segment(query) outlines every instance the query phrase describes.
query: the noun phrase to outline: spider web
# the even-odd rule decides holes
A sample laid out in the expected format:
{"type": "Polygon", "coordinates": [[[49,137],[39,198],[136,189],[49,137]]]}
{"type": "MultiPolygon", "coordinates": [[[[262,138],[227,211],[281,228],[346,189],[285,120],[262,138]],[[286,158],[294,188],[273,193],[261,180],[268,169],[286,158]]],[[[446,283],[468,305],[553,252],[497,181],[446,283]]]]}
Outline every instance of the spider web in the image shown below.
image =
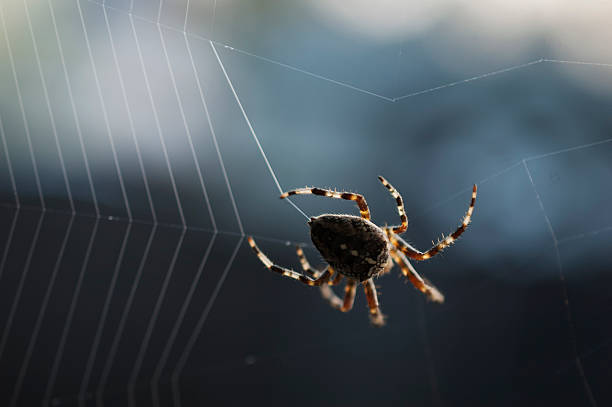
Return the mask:
{"type": "Polygon", "coordinates": [[[612,226],[609,209],[612,142],[605,113],[612,102],[609,94],[592,94],[566,82],[560,92],[561,68],[610,77],[611,63],[542,57],[393,96],[265,55],[233,46],[241,38],[224,40],[226,16],[210,1],[205,21],[200,19],[201,5],[163,1],[158,4],[84,1],[33,3],[27,0],[0,2],[1,101],[3,254],[0,263],[2,326],[0,357],[4,385],[1,396],[8,405],[140,405],[187,405],[202,400],[238,404],[244,396],[279,404],[289,397],[283,388],[310,391],[295,404],[318,404],[330,397],[349,403],[406,401],[430,405],[556,402],[595,406],[607,404],[606,369],[597,363],[610,357],[610,335],[605,317],[611,298],[605,290],[610,261],[604,256],[612,226]],[[265,272],[243,243],[246,234],[255,235],[264,250],[280,264],[298,266],[290,243],[307,240],[302,215],[347,210],[347,203],[313,199],[287,203],[276,198],[278,191],[305,184],[356,189],[367,197],[377,223],[396,222],[393,203],[374,179],[381,172],[404,194],[411,223],[408,236],[424,248],[433,233],[449,231],[467,205],[471,183],[476,180],[480,188],[473,225],[462,240],[439,259],[417,267],[447,293],[448,303],[437,308],[389,277],[383,280],[382,310],[391,317],[383,331],[368,328],[363,306],[344,316],[333,312],[313,293],[265,272]],[[377,388],[376,395],[351,394],[365,376],[377,388]],[[512,127],[514,115],[532,124],[526,128],[512,127]],[[553,104],[551,94],[577,105],[553,104]],[[336,382],[318,372],[334,369],[336,382]],[[589,122],[568,119],[587,114],[589,122]],[[554,116],[553,128],[541,122],[554,116]],[[200,21],[210,30],[202,36],[200,21]]]}

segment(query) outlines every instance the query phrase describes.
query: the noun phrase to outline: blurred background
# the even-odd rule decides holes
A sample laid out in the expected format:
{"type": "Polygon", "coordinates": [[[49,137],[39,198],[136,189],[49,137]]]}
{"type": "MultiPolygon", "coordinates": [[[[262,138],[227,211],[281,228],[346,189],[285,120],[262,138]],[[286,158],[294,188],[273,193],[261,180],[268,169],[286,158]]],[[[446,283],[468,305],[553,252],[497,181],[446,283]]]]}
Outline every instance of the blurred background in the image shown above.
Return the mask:
{"type": "MultiPolygon", "coordinates": [[[[0,372],[2,405],[166,406],[267,404],[309,406],[390,405],[425,406],[608,406],[612,401],[609,367],[612,356],[610,249],[612,233],[612,57],[609,2],[437,0],[427,2],[369,1],[124,0],[0,0],[0,372]],[[376,281],[387,326],[378,330],[369,324],[364,292],[358,292],[353,312],[344,315],[330,308],[317,291],[267,271],[249,249],[244,236],[254,235],[261,249],[280,265],[299,269],[294,246],[301,243],[314,266],[324,265],[310,241],[305,217],[278,196],[281,190],[313,185],[363,193],[378,225],[398,223],[394,201],[375,176],[384,175],[403,195],[410,224],[404,238],[423,251],[442,234],[454,230],[468,206],[472,183],[480,187],[472,224],[457,244],[432,260],[414,266],[446,295],[445,305],[428,303],[397,271],[376,281]]],[[[327,212],[358,214],[352,203],[303,195],[292,200],[309,216],[327,212]]]]}

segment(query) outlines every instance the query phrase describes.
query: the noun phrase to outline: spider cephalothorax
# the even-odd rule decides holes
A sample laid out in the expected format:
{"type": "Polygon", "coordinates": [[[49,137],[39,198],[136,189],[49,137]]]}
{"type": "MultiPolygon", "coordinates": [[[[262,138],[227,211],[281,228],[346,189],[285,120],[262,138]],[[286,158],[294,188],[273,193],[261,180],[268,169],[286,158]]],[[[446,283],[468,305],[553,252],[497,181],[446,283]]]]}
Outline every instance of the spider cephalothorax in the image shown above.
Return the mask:
{"type": "Polygon", "coordinates": [[[408,260],[425,260],[432,257],[453,243],[466,229],[469,223],[474,209],[477,187],[473,186],[471,202],[467,212],[457,230],[441,240],[425,252],[418,251],[397,235],[406,231],[408,224],[401,196],[382,176],[378,178],[395,198],[402,225],[381,228],[370,221],[370,212],[364,197],[358,194],[315,188],[303,188],[283,193],[280,199],[299,194],[310,194],[355,201],[359,207],[361,216],[328,214],[312,217],[308,223],[311,228],[311,238],[316,247],[329,265],[322,271],[313,270],[306,259],[301,248],[297,246],[297,253],[302,266],[308,277],[286,268],[275,265],[268,257],[259,250],[251,236],[247,240],[259,258],[268,269],[311,286],[320,286],[324,298],[328,300],[333,307],[345,312],[352,310],[358,281],[364,287],[372,321],[376,326],[384,325],[384,317],[380,310],[373,278],[390,270],[394,262],[399,266],[402,272],[416,288],[425,294],[431,301],[444,302],[444,297],[434,286],[419,276],[408,260]],[[347,280],[343,301],[331,290],[330,286],[337,285],[345,276],[347,280]]]}

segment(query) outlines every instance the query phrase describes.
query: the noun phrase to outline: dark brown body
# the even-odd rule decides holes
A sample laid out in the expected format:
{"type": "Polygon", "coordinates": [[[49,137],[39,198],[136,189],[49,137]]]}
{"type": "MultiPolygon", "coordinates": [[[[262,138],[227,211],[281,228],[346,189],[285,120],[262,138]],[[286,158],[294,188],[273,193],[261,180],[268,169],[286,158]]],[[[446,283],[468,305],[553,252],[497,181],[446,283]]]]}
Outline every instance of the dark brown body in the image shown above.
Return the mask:
{"type": "Polygon", "coordinates": [[[390,260],[388,247],[389,243],[384,231],[368,220],[356,216],[346,215],[326,214],[311,218],[308,223],[311,228],[311,239],[328,264],[337,272],[360,281],[364,281],[384,271],[390,260]]]}

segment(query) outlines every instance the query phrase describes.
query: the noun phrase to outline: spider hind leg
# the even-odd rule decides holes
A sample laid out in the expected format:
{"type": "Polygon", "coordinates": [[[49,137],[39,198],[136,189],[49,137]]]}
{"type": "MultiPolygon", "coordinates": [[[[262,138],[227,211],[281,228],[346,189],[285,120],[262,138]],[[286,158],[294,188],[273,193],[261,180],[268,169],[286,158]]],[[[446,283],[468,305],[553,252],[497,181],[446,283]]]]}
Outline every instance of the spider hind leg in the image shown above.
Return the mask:
{"type": "Polygon", "coordinates": [[[250,235],[247,239],[249,244],[262,263],[270,270],[279,274],[297,280],[306,285],[311,286],[320,286],[328,281],[331,276],[331,272],[329,268],[327,269],[315,279],[305,276],[290,269],[279,266],[275,264],[263,253],[260,250],[257,246],[253,238],[250,235]]]}
{"type": "Polygon", "coordinates": [[[392,249],[390,253],[394,261],[400,268],[403,275],[407,277],[410,282],[420,291],[425,294],[430,301],[440,303],[444,303],[444,295],[434,286],[428,281],[421,277],[407,259],[405,255],[396,249],[392,249]]]}
{"type": "Polygon", "coordinates": [[[330,286],[326,285],[321,286],[321,291],[323,298],[327,300],[332,307],[342,312],[349,312],[353,307],[355,297],[356,293],[356,288],[357,284],[356,280],[351,279],[347,279],[347,282],[345,286],[345,294],[343,300],[334,293],[330,286]]]}
{"type": "Polygon", "coordinates": [[[387,188],[393,197],[396,201],[399,217],[400,215],[401,225],[393,227],[392,229],[394,233],[398,234],[402,233],[406,231],[408,226],[408,220],[406,215],[404,206],[402,198],[398,191],[382,176],[378,176],[378,178],[383,185],[387,188]]]}
{"type": "Polygon", "coordinates": [[[377,292],[372,278],[362,282],[366,296],[370,313],[370,320],[372,324],[378,327],[385,325],[385,315],[383,315],[379,307],[379,304],[377,296],[377,292]]]}
{"type": "MultiPolygon", "coordinates": [[[[328,301],[332,307],[342,312],[347,312],[352,309],[356,292],[356,282],[351,279],[347,279],[347,283],[345,289],[345,293],[344,300],[337,296],[330,286],[338,285],[343,278],[342,273],[336,273],[336,275],[325,284],[321,285],[321,293],[323,298],[328,301]]],[[[315,278],[318,278],[320,274],[318,271],[312,269],[301,247],[297,246],[296,249],[297,254],[303,269],[315,278]]],[[[332,268],[327,267],[331,272],[332,268]]]]}
{"type": "Polygon", "coordinates": [[[475,184],[473,187],[470,205],[464,217],[460,226],[454,232],[447,236],[425,252],[421,252],[407,243],[402,238],[395,234],[391,228],[386,228],[384,229],[391,244],[409,258],[415,260],[427,260],[439,253],[446,248],[454,243],[466,229],[471,220],[471,217],[473,213],[477,194],[477,187],[475,184]]]}

